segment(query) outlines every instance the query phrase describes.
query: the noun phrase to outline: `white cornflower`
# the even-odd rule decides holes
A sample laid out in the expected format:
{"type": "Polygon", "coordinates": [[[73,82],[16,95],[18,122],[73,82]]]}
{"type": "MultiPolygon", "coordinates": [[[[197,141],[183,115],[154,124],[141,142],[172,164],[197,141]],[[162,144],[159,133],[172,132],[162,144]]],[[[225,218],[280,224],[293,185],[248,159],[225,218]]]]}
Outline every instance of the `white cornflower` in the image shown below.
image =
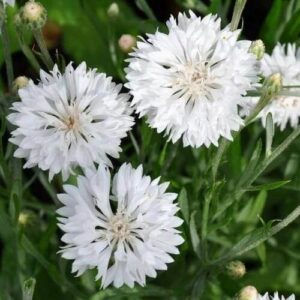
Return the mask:
{"type": "Polygon", "coordinates": [[[72,267],[72,272],[77,272],[78,276],[87,270],[93,268],[98,268],[96,279],[102,279],[103,289],[112,283],[116,288],[126,284],[132,288],[135,282],[141,285],[145,285],[146,276],[153,277],[157,276],[156,270],[167,270],[167,263],[174,262],[170,254],[179,254],[177,246],[184,242],[176,227],[181,225],[183,221],[175,215],[178,210],[177,204],[173,203],[178,194],[166,193],[168,183],[159,184],[159,178],[152,181],[150,177],[142,175],[142,165],[135,170],[130,164],[123,164],[113,179],[111,192],[110,173],[106,167],[100,166],[98,171],[87,171],[86,176],[79,176],[77,186],[64,185],[65,194],[58,195],[59,200],[65,205],[56,212],[62,217],[58,218],[60,227],[65,233],[62,237],[62,241],[67,245],[61,250],[63,258],[74,260],[72,267]]]}
{"type": "Polygon", "coordinates": [[[202,19],[190,11],[190,16],[179,14],[177,21],[172,16],[167,23],[168,29],[168,34],[159,32],[149,34],[147,40],[138,41],[136,50],[131,54],[129,66],[126,71],[128,81],[127,86],[134,97],[132,103],[140,117],[146,116],[149,124],[159,132],[165,131],[174,143],[182,136],[184,146],[200,147],[202,145],[208,146],[211,144],[218,145],[218,139],[222,136],[228,139],[232,139],[231,130],[237,131],[243,122],[238,113],[238,106],[243,101],[243,97],[257,80],[257,62],[255,56],[249,52],[250,41],[237,41],[240,31],[231,32],[229,28],[220,29],[221,20],[215,16],[209,15],[202,19]]]}
{"type": "Polygon", "coordinates": [[[43,170],[49,170],[49,179],[61,171],[65,181],[74,167],[79,166],[83,168],[91,167],[95,163],[103,163],[110,166],[110,159],[106,156],[118,157],[121,150],[119,144],[133,124],[133,119],[130,115],[130,111],[128,103],[129,95],[119,93],[122,85],[116,85],[104,73],[97,73],[95,69],[87,69],[86,64],[82,63],[75,70],[70,63],[62,75],[56,65],[50,75],[41,70],[41,81],[37,85],[31,81],[26,87],[19,90],[20,101],[13,103],[12,110],[16,111],[8,115],[8,120],[18,128],[13,131],[10,141],[19,147],[13,154],[17,157],[25,158],[27,161],[23,168],[29,168],[37,166],[43,170]]]}
{"type": "MultiPolygon", "coordinates": [[[[267,77],[275,73],[280,73],[282,77],[282,82],[284,86],[300,85],[300,48],[297,49],[295,44],[290,44],[284,45],[278,44],[273,50],[272,55],[265,54],[261,62],[261,72],[263,76],[267,77]]],[[[295,128],[299,125],[300,111],[300,96],[299,89],[294,89],[292,88],[284,91],[288,92],[295,93],[295,96],[285,96],[281,95],[273,99],[261,112],[258,117],[261,118],[263,126],[265,126],[267,114],[271,113],[272,115],[274,124],[280,127],[280,130],[284,130],[290,122],[291,127],[295,128]],[[298,92],[299,96],[296,96],[298,92]]],[[[258,97],[248,98],[244,103],[242,111],[242,115],[248,115],[251,111],[258,101],[258,97]]]]}
{"type": "MultiPolygon", "coordinates": [[[[295,44],[282,45],[278,44],[274,49],[271,55],[265,55],[261,66],[263,75],[268,76],[274,73],[280,73],[282,76],[283,86],[300,85],[300,48],[297,49],[295,44]]],[[[289,122],[292,128],[298,127],[300,114],[300,96],[299,89],[290,89],[285,91],[297,93],[298,91],[299,96],[280,96],[271,101],[269,105],[261,112],[260,116],[264,125],[265,125],[267,115],[271,112],[275,124],[280,127],[280,130],[284,130],[289,122]]]]}
{"type": "Polygon", "coordinates": [[[295,295],[292,295],[287,298],[286,298],[283,296],[280,297],[277,292],[276,294],[275,292],[274,296],[269,296],[269,295],[267,292],[264,296],[260,295],[258,296],[258,300],[296,300],[295,295]]]}

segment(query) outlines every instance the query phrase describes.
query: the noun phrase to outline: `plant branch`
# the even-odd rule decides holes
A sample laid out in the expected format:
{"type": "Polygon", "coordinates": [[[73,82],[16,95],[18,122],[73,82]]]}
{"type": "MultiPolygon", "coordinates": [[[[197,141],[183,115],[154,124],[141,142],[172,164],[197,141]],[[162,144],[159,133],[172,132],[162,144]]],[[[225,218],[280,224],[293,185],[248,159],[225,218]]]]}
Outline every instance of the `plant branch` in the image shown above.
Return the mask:
{"type": "Polygon", "coordinates": [[[236,201],[239,201],[244,194],[251,185],[266,169],[279,155],[287,149],[290,145],[300,134],[300,127],[299,127],[291,133],[280,145],[275,148],[271,154],[263,159],[258,165],[255,172],[253,172],[254,175],[247,180],[243,185],[241,188],[240,186],[233,196],[231,192],[231,196],[230,201],[229,201],[223,204],[223,205],[218,212],[214,217],[214,219],[218,218],[222,213],[236,201]]]}
{"type": "Polygon", "coordinates": [[[9,91],[12,92],[12,88],[14,77],[13,65],[12,61],[11,54],[9,39],[7,30],[6,23],[4,20],[1,27],[1,32],[0,34],[2,38],[3,48],[4,55],[6,67],[7,77],[8,81],[9,91]]]}
{"type": "Polygon", "coordinates": [[[49,71],[50,70],[53,68],[54,63],[50,55],[46,45],[45,42],[44,38],[40,29],[36,30],[33,30],[33,34],[36,41],[40,49],[42,56],[41,56],[43,60],[49,71]]]}
{"type": "Polygon", "coordinates": [[[211,266],[215,266],[216,267],[222,265],[227,262],[255,248],[273,236],[286,227],[300,216],[300,206],[298,206],[285,218],[274,226],[269,229],[263,228],[254,236],[247,236],[235,245],[228,253],[212,262],[211,266]]]}

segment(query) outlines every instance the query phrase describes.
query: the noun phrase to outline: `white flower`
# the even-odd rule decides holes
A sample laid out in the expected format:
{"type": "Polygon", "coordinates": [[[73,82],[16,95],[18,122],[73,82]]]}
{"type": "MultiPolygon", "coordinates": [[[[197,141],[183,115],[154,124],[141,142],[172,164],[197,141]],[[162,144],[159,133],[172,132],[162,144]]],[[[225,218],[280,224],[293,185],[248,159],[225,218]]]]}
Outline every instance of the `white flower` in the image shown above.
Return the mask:
{"type": "Polygon", "coordinates": [[[159,184],[159,178],[151,182],[150,176],[143,176],[141,166],[134,170],[131,165],[123,164],[118,172],[114,177],[112,184],[112,189],[110,193],[110,174],[107,168],[100,166],[97,172],[89,171],[85,176],[78,176],[78,187],[68,185],[64,186],[65,194],[58,195],[59,200],[65,205],[56,212],[63,217],[58,218],[60,227],[65,233],[62,238],[63,242],[67,244],[61,251],[64,258],[74,260],[72,267],[72,272],[77,272],[78,276],[87,270],[95,267],[99,270],[96,279],[102,279],[102,288],[112,284],[116,287],[126,284],[132,288],[135,282],[141,285],[145,285],[145,276],[154,277],[158,276],[156,270],[167,270],[167,263],[174,262],[170,254],[179,254],[177,246],[184,241],[176,228],[182,224],[182,220],[175,215],[179,208],[173,202],[178,194],[166,193],[168,183],[159,184]]]}
{"type": "Polygon", "coordinates": [[[172,16],[167,23],[168,29],[168,34],[158,32],[148,35],[148,39],[137,42],[137,48],[131,55],[129,66],[126,71],[128,81],[127,86],[134,97],[132,103],[140,117],[146,115],[148,124],[159,132],[165,131],[169,135],[169,139],[175,142],[182,136],[184,146],[200,147],[202,145],[218,144],[218,139],[222,136],[228,139],[232,139],[231,130],[237,131],[243,122],[238,113],[238,106],[243,101],[243,97],[257,80],[257,62],[255,56],[248,52],[251,44],[249,41],[237,41],[240,31],[231,32],[228,26],[224,29],[220,28],[221,20],[215,16],[209,15],[202,19],[190,11],[190,16],[179,14],[177,22],[172,16]]]}
{"type": "MultiPolygon", "coordinates": [[[[275,73],[280,73],[282,77],[283,86],[300,85],[300,48],[297,49],[295,44],[282,45],[278,44],[273,50],[271,55],[266,54],[261,62],[261,71],[263,76],[267,77],[275,73]]],[[[280,130],[284,130],[290,122],[291,127],[295,128],[299,125],[300,111],[300,96],[299,89],[290,89],[284,91],[299,94],[299,96],[279,96],[273,99],[262,111],[259,115],[264,127],[266,122],[266,117],[270,112],[272,115],[274,124],[280,127],[280,130]]],[[[248,115],[257,102],[258,98],[248,98],[243,109],[243,114],[248,115]]]]}
{"type": "Polygon", "coordinates": [[[72,171],[73,167],[79,166],[83,168],[91,167],[95,163],[104,163],[110,166],[110,159],[106,156],[118,157],[121,150],[119,146],[121,141],[133,124],[133,119],[130,115],[130,111],[128,103],[129,96],[125,94],[119,94],[122,86],[114,84],[104,73],[97,73],[95,69],[87,69],[86,64],[82,63],[75,70],[70,63],[62,75],[56,65],[50,75],[41,71],[41,81],[36,86],[32,81],[24,88],[19,90],[21,101],[14,103],[12,108],[15,112],[8,115],[8,120],[18,128],[12,132],[11,142],[19,146],[14,153],[15,157],[26,158],[25,169],[38,165],[43,170],[49,170],[50,179],[57,173],[62,172],[65,181],[72,171]]]}
{"type": "Polygon", "coordinates": [[[294,300],[296,299],[294,295],[289,296],[291,297],[286,298],[283,296],[280,297],[278,294],[279,293],[275,293],[273,297],[271,295],[270,297],[268,293],[267,292],[264,296],[260,295],[258,296],[258,300],[294,300]]]}

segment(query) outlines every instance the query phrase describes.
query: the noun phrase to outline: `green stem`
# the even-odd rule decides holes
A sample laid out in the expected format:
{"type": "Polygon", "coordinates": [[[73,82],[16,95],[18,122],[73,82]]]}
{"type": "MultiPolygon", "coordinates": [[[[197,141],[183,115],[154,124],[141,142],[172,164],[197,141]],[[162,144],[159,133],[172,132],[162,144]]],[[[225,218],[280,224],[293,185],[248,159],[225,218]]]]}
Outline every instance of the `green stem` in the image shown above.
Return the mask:
{"type": "Polygon", "coordinates": [[[299,127],[291,133],[277,148],[275,148],[273,152],[267,157],[257,166],[256,171],[253,177],[249,178],[246,183],[245,182],[241,188],[240,186],[233,196],[231,192],[230,201],[225,202],[213,219],[215,220],[217,218],[228,208],[235,202],[240,200],[241,198],[254,181],[263,173],[266,169],[281,153],[287,149],[290,145],[300,134],[300,127],[299,127]]]}
{"type": "Polygon", "coordinates": [[[300,216],[300,206],[298,206],[285,218],[274,226],[267,230],[263,230],[258,234],[257,238],[253,240],[249,239],[248,241],[241,241],[235,246],[225,255],[219,258],[212,262],[211,266],[218,266],[222,265],[227,262],[255,248],[279,232],[286,227],[300,216]]]}
{"type": "Polygon", "coordinates": [[[141,156],[141,152],[138,144],[133,134],[131,133],[133,132],[129,132],[129,136],[130,138],[136,153],[139,158],[141,156]]]}
{"type": "Polygon", "coordinates": [[[211,193],[211,194],[205,197],[203,210],[202,215],[201,237],[202,249],[202,254],[204,263],[206,263],[208,258],[207,240],[207,233],[209,214],[210,204],[212,197],[213,189],[211,193]]]}
{"type": "Polygon", "coordinates": [[[26,57],[31,65],[38,74],[40,70],[40,65],[38,61],[34,55],[31,50],[26,43],[25,44],[22,37],[22,33],[17,30],[18,38],[19,43],[22,51],[23,53],[26,57]]]}
{"type": "MultiPolygon", "coordinates": [[[[272,98],[276,97],[277,94],[268,93],[263,91],[260,98],[259,102],[249,116],[245,119],[243,128],[242,126],[239,131],[232,133],[233,141],[237,135],[256,118],[262,109],[270,102],[272,98]]],[[[215,182],[220,164],[223,156],[227,149],[230,144],[230,141],[223,138],[218,148],[214,161],[212,168],[212,172],[213,182],[215,182]]]]}
{"type": "Polygon", "coordinates": [[[43,61],[49,70],[52,70],[54,63],[50,55],[46,45],[42,33],[43,32],[39,29],[33,31],[33,34],[38,45],[40,49],[42,56],[43,61]]]}
{"type": "Polygon", "coordinates": [[[0,34],[2,38],[3,48],[4,55],[6,67],[7,77],[8,81],[9,91],[12,92],[12,88],[14,77],[13,66],[11,54],[10,47],[9,39],[5,21],[4,20],[1,29],[1,34],[0,34]]]}
{"type": "Polygon", "coordinates": [[[236,0],[234,8],[233,16],[232,18],[230,27],[231,31],[235,31],[238,27],[242,14],[243,11],[245,7],[247,0],[236,0]]]}

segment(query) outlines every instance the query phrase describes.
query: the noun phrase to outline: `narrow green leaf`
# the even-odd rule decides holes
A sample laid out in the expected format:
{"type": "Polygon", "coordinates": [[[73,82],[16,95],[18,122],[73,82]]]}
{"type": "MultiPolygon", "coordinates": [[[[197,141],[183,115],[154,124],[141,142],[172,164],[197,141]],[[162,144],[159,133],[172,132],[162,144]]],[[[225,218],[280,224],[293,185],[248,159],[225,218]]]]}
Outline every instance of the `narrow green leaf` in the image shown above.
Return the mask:
{"type": "Polygon", "coordinates": [[[246,189],[248,191],[255,191],[268,190],[272,190],[277,189],[289,183],[290,181],[291,180],[286,180],[284,181],[279,181],[271,183],[264,184],[256,186],[251,186],[246,189]]]}
{"type": "Polygon", "coordinates": [[[136,0],[136,4],[140,10],[141,10],[145,13],[148,18],[155,21],[157,20],[152,10],[148,4],[146,0],[136,0]]]}
{"type": "Polygon", "coordinates": [[[249,163],[243,172],[243,173],[237,185],[239,187],[244,185],[253,175],[256,171],[256,166],[257,166],[261,155],[262,149],[262,144],[261,140],[259,140],[253,153],[249,163]]]}
{"type": "Polygon", "coordinates": [[[266,248],[265,243],[260,244],[257,248],[257,253],[263,265],[264,266],[266,262],[266,248]]]}
{"type": "Polygon", "coordinates": [[[272,7],[269,11],[268,15],[262,27],[260,35],[265,44],[269,47],[273,47],[273,46],[277,40],[277,34],[276,34],[279,27],[280,22],[282,21],[281,16],[282,18],[283,6],[283,0],[274,0],[273,3],[272,7]]]}
{"type": "Polygon", "coordinates": [[[266,120],[266,157],[270,156],[272,152],[272,144],[274,136],[274,125],[272,115],[271,113],[268,113],[266,120]]]}
{"type": "Polygon", "coordinates": [[[23,300],[32,300],[33,298],[34,291],[36,283],[36,280],[33,278],[28,278],[30,279],[25,280],[23,284],[23,300]]]}
{"type": "Polygon", "coordinates": [[[162,167],[164,164],[166,158],[167,148],[169,143],[167,142],[165,142],[163,149],[161,152],[159,159],[159,165],[162,167]]]}
{"type": "Polygon", "coordinates": [[[285,26],[280,38],[280,41],[286,43],[297,39],[299,35],[300,31],[300,9],[294,13],[292,17],[286,25],[287,26],[285,26]]]}
{"type": "Polygon", "coordinates": [[[195,222],[195,217],[197,213],[196,211],[193,211],[192,215],[191,213],[190,226],[190,235],[193,248],[194,251],[199,258],[201,257],[201,253],[200,240],[197,230],[196,221],[195,222]]]}
{"type": "Polygon", "coordinates": [[[186,223],[189,223],[189,205],[188,201],[187,192],[185,188],[182,188],[180,192],[178,200],[181,211],[182,214],[186,223]]]}

